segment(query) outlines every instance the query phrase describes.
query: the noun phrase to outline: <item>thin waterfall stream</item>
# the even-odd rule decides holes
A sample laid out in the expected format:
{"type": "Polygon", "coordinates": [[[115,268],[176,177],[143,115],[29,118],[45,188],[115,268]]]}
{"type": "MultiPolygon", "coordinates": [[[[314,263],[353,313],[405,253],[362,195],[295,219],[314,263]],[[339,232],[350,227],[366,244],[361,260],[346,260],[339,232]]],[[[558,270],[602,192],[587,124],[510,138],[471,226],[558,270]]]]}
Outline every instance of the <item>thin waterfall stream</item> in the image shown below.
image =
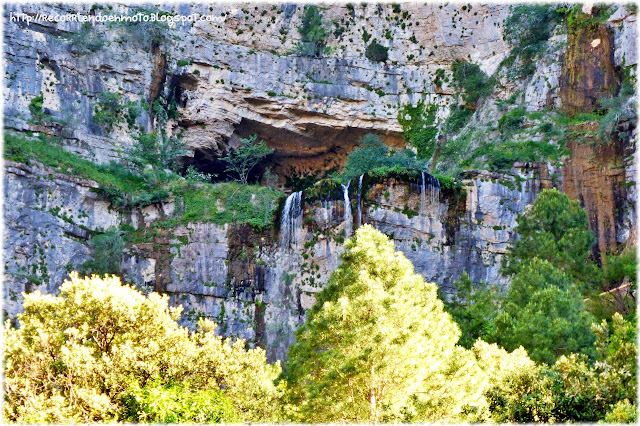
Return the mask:
{"type": "Polygon", "coordinates": [[[285,250],[297,248],[297,230],[302,227],[303,213],[301,202],[302,192],[298,191],[290,194],[286,199],[281,218],[281,242],[280,240],[281,245],[285,250]]]}
{"type": "Polygon", "coordinates": [[[353,227],[352,220],[352,213],[351,206],[349,198],[348,189],[349,191],[350,180],[346,185],[342,184],[341,185],[343,189],[344,199],[344,210],[345,232],[345,237],[348,238],[351,236],[353,227]]]}

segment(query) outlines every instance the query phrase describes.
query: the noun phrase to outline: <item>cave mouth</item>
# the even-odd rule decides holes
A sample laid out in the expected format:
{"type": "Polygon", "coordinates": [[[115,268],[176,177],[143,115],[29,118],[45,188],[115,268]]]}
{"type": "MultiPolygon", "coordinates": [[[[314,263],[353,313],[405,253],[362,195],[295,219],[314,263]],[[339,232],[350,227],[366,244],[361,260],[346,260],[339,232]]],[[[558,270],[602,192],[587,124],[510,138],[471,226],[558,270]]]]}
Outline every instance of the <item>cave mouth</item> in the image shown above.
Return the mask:
{"type": "Polygon", "coordinates": [[[277,184],[280,188],[288,190],[300,190],[312,184],[318,180],[342,169],[346,163],[347,155],[358,145],[358,140],[369,133],[375,134],[383,140],[386,145],[398,148],[404,148],[405,144],[401,134],[393,132],[383,133],[360,128],[349,127],[337,128],[308,123],[302,132],[297,132],[249,119],[243,118],[236,126],[230,140],[230,147],[236,146],[238,138],[247,138],[254,134],[275,151],[256,167],[252,174],[257,177],[262,176],[267,168],[277,177],[277,184]]]}
{"type": "MultiPolygon", "coordinates": [[[[384,134],[360,128],[347,127],[338,129],[309,123],[302,133],[296,132],[249,119],[244,118],[235,126],[234,131],[225,144],[232,149],[240,145],[240,138],[248,138],[253,135],[257,135],[257,140],[262,140],[275,151],[253,168],[249,174],[249,182],[278,187],[279,189],[297,191],[305,188],[335,172],[339,172],[346,165],[347,155],[358,145],[358,140],[368,133],[372,133],[381,138],[387,146],[404,149],[405,144],[401,134],[392,132],[384,134]]],[[[212,149],[200,148],[195,150],[192,157],[184,157],[182,172],[186,172],[187,167],[191,165],[201,172],[214,175],[212,182],[235,180],[238,175],[226,171],[227,163],[220,158],[224,157],[212,149]]]]}

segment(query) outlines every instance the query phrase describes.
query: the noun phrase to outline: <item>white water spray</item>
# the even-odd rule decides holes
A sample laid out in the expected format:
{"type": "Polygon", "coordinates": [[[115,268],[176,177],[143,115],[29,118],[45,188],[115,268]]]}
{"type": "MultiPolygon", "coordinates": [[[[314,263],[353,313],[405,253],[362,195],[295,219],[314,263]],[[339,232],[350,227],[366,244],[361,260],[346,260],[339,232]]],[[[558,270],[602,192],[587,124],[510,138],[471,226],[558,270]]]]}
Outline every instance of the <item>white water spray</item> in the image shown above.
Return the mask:
{"type": "Polygon", "coordinates": [[[303,213],[301,202],[302,191],[291,193],[287,198],[283,210],[281,220],[281,246],[286,250],[297,247],[297,230],[302,227],[303,213]]]}
{"type": "Polygon", "coordinates": [[[349,190],[350,180],[346,185],[342,184],[343,191],[344,197],[344,210],[345,232],[345,237],[348,238],[351,236],[352,230],[352,214],[351,205],[349,199],[348,188],[349,190]]]}

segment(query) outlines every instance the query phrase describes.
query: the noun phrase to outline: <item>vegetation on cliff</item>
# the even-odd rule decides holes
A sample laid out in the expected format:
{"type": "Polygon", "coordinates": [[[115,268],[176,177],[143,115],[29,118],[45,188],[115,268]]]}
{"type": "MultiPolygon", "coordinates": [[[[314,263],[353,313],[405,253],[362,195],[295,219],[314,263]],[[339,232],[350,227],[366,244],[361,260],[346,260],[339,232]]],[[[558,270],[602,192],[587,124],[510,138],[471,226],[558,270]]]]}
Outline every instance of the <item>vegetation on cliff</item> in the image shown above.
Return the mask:
{"type": "Polygon", "coordinates": [[[119,164],[99,165],[65,150],[54,140],[43,136],[38,139],[30,139],[11,133],[5,133],[5,159],[28,164],[35,162],[41,163],[63,174],[70,174],[96,182],[99,186],[93,190],[104,196],[117,208],[124,210],[166,201],[172,194],[177,205],[173,216],[156,225],[166,227],[192,222],[237,223],[247,223],[259,229],[272,227],[277,201],[282,195],[280,191],[257,185],[240,185],[234,182],[219,182],[214,184],[184,179],[166,167],[174,167],[183,149],[176,139],[165,137],[155,133],[140,136],[138,144],[130,155],[134,167],[130,171],[119,164]]]}

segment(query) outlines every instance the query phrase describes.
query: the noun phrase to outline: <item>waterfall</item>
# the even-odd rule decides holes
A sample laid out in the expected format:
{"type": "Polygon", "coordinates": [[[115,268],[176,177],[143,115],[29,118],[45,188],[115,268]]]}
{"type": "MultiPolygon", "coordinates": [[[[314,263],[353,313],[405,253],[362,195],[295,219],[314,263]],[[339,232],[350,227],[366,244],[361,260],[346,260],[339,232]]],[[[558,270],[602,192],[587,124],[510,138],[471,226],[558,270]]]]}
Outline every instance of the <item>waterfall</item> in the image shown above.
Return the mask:
{"type": "Polygon", "coordinates": [[[296,233],[298,229],[302,227],[303,212],[301,204],[302,191],[291,193],[287,198],[283,210],[281,220],[281,245],[286,251],[290,248],[295,248],[297,242],[296,233]]]}
{"type": "Polygon", "coordinates": [[[361,204],[362,192],[361,194],[362,188],[362,183],[364,174],[361,174],[359,178],[358,190],[357,195],[357,225],[358,229],[362,224],[362,208],[361,204]]]}
{"type": "Polygon", "coordinates": [[[352,232],[352,214],[348,191],[350,183],[350,180],[346,185],[342,184],[343,191],[344,195],[344,209],[345,231],[345,238],[349,238],[352,232]]]}
{"type": "Polygon", "coordinates": [[[421,182],[420,203],[419,215],[424,216],[426,215],[426,188],[425,173],[423,170],[421,173],[421,182]]]}
{"type": "Polygon", "coordinates": [[[429,197],[429,204],[435,209],[439,202],[440,190],[440,184],[439,180],[430,174],[423,171],[421,173],[421,183],[420,206],[420,215],[426,215],[427,201],[427,194],[429,197]]]}

